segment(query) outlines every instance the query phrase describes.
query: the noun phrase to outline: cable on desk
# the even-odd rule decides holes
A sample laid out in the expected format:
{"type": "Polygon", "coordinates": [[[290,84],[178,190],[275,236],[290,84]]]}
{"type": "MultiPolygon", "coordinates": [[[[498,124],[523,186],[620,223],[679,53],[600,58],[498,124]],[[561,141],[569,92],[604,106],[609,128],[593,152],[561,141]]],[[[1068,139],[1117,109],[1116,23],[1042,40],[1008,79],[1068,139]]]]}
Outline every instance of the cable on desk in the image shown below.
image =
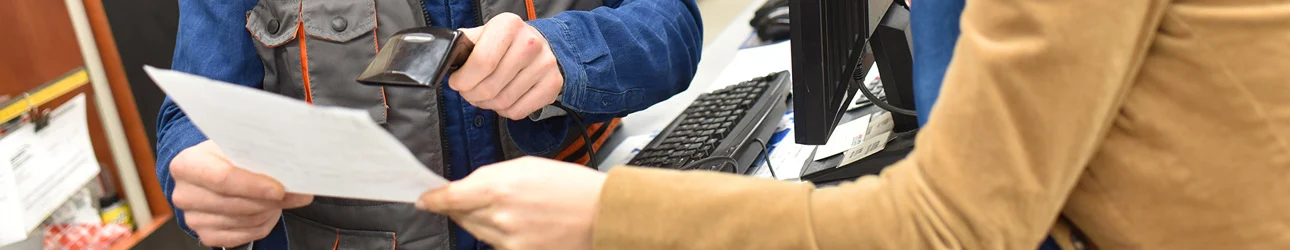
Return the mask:
{"type": "MultiPolygon", "coordinates": [[[[596,163],[596,152],[593,145],[595,142],[590,139],[588,127],[583,121],[580,114],[565,106],[558,102],[551,104],[551,105],[564,110],[580,129],[584,141],[584,145],[589,160],[586,166],[594,168],[594,164],[596,163]]],[[[608,129],[607,127],[602,129],[608,129]]]]}
{"type": "Polygon", "coordinates": [[[774,179],[778,180],[776,173],[769,157],[769,150],[768,143],[759,138],[757,138],[753,141],[758,143],[762,148],[762,152],[764,156],[764,159],[772,177],[774,179]]]}
{"type": "Polygon", "coordinates": [[[897,107],[891,105],[885,101],[878,98],[871,92],[867,86],[862,86],[858,88],[860,93],[866,97],[870,102],[879,107],[890,112],[895,113],[911,116],[917,116],[917,114],[914,110],[910,110],[897,107]]]}

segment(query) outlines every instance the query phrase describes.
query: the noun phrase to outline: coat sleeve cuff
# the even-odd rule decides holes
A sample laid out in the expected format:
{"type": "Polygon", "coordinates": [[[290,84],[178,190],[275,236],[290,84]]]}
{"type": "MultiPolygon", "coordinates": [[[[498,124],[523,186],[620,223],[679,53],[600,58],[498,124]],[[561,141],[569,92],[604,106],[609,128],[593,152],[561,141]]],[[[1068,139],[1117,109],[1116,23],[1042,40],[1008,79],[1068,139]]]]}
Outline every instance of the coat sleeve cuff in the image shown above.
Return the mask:
{"type": "Polygon", "coordinates": [[[172,207],[175,218],[181,230],[195,238],[198,236],[187,227],[183,210],[174,207],[171,197],[175,184],[169,170],[170,164],[179,153],[184,150],[207,140],[207,137],[202,133],[186,118],[181,118],[171,123],[158,133],[159,138],[159,142],[157,146],[157,160],[155,168],[155,173],[162,188],[163,193],[172,207]]]}
{"type": "Polygon", "coordinates": [[[618,167],[611,170],[602,191],[593,229],[593,245],[595,249],[815,249],[815,241],[812,236],[808,197],[814,188],[808,184],[780,182],[712,172],[694,171],[686,172],[670,170],[626,167],[618,167]]]}
{"type": "Polygon", "coordinates": [[[570,27],[562,20],[555,18],[544,18],[527,22],[542,34],[550,46],[564,77],[564,82],[561,102],[572,108],[583,106],[581,98],[588,81],[587,74],[579,47],[572,38],[570,27]]]}

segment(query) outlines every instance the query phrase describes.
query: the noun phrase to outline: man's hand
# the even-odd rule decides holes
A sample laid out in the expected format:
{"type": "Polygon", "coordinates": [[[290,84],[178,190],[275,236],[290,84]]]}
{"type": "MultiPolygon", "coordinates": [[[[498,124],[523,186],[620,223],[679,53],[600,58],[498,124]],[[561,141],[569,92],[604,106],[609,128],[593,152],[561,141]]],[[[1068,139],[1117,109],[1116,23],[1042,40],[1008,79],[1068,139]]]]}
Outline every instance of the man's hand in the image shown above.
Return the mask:
{"type": "Polygon", "coordinates": [[[606,178],[604,174],[580,165],[533,157],[527,157],[483,167],[461,180],[423,194],[418,202],[418,207],[449,216],[477,237],[502,249],[516,250],[535,249],[590,249],[592,242],[592,227],[601,189],[606,178]]]}
{"type": "Polygon", "coordinates": [[[312,203],[313,195],[287,194],[280,183],[270,177],[250,172],[233,166],[213,142],[207,141],[181,151],[170,164],[170,171],[176,183],[171,197],[174,205],[185,212],[186,225],[197,234],[204,245],[215,247],[236,247],[267,236],[279,220],[282,209],[301,207],[312,203]]]}
{"type": "Polygon", "coordinates": [[[510,13],[501,13],[481,27],[461,30],[467,38],[474,42],[475,46],[464,65],[450,76],[449,83],[451,88],[461,93],[462,97],[474,106],[495,111],[500,115],[515,120],[522,119],[545,106],[554,103],[563,87],[563,75],[559,68],[556,58],[544,36],[536,29],[526,23],[517,15],[510,13]]]}

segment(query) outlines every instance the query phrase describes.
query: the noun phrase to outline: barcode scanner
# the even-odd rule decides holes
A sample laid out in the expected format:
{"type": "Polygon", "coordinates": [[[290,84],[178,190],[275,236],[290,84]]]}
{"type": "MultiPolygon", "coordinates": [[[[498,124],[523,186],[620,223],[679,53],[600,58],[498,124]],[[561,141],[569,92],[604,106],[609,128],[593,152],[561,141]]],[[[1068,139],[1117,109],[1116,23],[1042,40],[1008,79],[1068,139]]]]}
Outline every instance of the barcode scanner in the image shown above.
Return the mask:
{"type": "MultiPolygon", "coordinates": [[[[439,88],[445,76],[461,67],[469,57],[474,47],[474,43],[465,37],[464,33],[457,30],[438,27],[418,27],[400,31],[392,35],[356,80],[364,85],[401,87],[439,88]]],[[[575,113],[557,102],[540,109],[529,115],[529,119],[535,121],[575,113]]],[[[580,117],[573,115],[574,121],[583,128],[584,141],[590,142],[580,117]]],[[[594,152],[588,143],[584,143],[589,154],[593,155],[590,159],[594,162],[594,152]]]]}
{"type": "MultiPolygon", "coordinates": [[[[400,31],[390,37],[386,43],[356,80],[367,85],[409,87],[439,87],[445,76],[461,67],[470,55],[475,45],[461,31],[436,27],[419,27],[400,31]]],[[[537,121],[570,113],[553,103],[529,115],[529,119],[537,121]]]]}
{"type": "Polygon", "coordinates": [[[358,76],[357,81],[368,85],[414,87],[438,87],[445,76],[463,65],[469,56],[474,45],[461,31],[434,27],[419,27],[396,32],[385,44],[365,70],[358,76]]]}

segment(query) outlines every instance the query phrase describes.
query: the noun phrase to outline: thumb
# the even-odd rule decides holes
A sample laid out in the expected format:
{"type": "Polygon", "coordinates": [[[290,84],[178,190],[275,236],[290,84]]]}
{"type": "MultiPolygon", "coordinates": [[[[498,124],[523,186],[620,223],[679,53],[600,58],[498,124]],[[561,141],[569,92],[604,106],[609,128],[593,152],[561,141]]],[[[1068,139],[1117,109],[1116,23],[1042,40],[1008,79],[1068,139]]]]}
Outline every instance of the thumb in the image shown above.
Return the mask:
{"type": "Polygon", "coordinates": [[[471,28],[459,29],[460,32],[462,32],[463,36],[473,43],[478,43],[478,40],[482,34],[484,30],[484,26],[479,26],[481,27],[471,28]]]}
{"type": "Polygon", "coordinates": [[[308,205],[312,203],[314,196],[309,194],[286,193],[285,197],[282,203],[283,208],[288,209],[303,207],[308,205]]]}

